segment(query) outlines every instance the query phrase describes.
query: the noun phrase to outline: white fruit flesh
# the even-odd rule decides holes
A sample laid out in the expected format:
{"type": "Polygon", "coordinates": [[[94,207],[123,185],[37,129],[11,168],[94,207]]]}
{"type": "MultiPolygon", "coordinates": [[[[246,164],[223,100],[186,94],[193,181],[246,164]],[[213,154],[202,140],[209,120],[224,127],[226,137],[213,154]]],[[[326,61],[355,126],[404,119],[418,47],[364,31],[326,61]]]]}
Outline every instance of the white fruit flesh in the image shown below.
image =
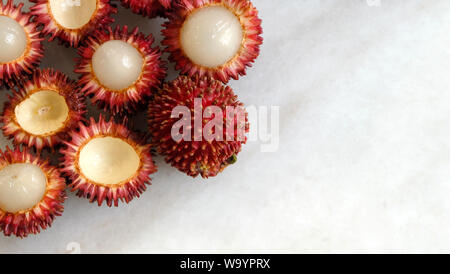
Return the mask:
{"type": "Polygon", "coordinates": [[[85,145],[82,148],[79,155],[79,163],[80,171],[90,180],[96,183],[106,185],[114,185],[122,183],[131,178],[136,174],[140,165],[140,157],[132,146],[126,142],[118,138],[110,137],[100,137],[91,140],[85,145]]]}
{"type": "Polygon", "coordinates": [[[14,213],[31,209],[32,208],[41,201],[45,194],[47,183],[47,179],[42,169],[35,165],[27,163],[17,163],[15,164],[11,164],[0,170],[0,209],[7,212],[14,213]]]}
{"type": "Polygon", "coordinates": [[[73,30],[82,28],[85,25],[90,21],[96,10],[97,6],[97,0],[50,0],[49,5],[52,15],[58,24],[64,28],[73,30]]]}
{"type": "Polygon", "coordinates": [[[64,97],[54,91],[48,90],[42,90],[32,94],[22,102],[16,106],[15,111],[16,120],[23,129],[29,133],[36,135],[47,135],[55,132],[64,127],[65,121],[67,120],[69,113],[69,109],[64,97]]]}
{"type": "Polygon", "coordinates": [[[23,27],[17,22],[11,18],[4,16],[0,16],[0,63],[7,63],[13,61],[17,59],[23,55],[27,47],[27,43],[28,39],[25,31],[23,27]]]}
{"type": "Polygon", "coordinates": [[[181,45],[184,52],[191,61],[198,65],[213,68],[222,66],[232,59],[239,51],[242,45],[243,33],[242,26],[235,14],[225,7],[221,6],[207,6],[192,13],[186,20],[181,30],[181,45]]]}
{"type": "Polygon", "coordinates": [[[133,46],[123,41],[117,40],[111,40],[101,45],[95,52],[93,56],[92,62],[94,74],[102,85],[111,90],[118,91],[125,89],[133,85],[141,76],[143,67],[144,60],[142,54],[133,46]]]}

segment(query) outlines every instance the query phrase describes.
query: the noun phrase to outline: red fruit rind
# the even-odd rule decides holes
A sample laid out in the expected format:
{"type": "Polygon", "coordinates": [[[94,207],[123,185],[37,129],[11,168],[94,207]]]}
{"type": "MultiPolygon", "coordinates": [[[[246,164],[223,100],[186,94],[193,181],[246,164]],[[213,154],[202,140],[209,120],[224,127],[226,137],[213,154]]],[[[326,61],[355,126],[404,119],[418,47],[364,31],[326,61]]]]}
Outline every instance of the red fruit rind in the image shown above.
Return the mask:
{"type": "Polygon", "coordinates": [[[71,80],[61,72],[50,69],[41,70],[43,71],[38,70],[34,73],[32,78],[23,82],[20,87],[9,96],[9,100],[5,102],[4,109],[1,118],[3,124],[2,128],[4,135],[12,139],[15,145],[24,145],[28,147],[34,147],[38,151],[47,147],[52,149],[68,137],[68,133],[77,127],[80,121],[85,121],[84,115],[86,112],[86,106],[84,101],[76,87],[75,82],[71,80]],[[64,97],[69,110],[68,117],[63,126],[57,131],[43,135],[35,135],[23,129],[18,122],[16,117],[15,110],[18,105],[34,93],[42,90],[49,90],[54,91],[64,97]]]}
{"type": "MultiPolygon", "coordinates": [[[[199,141],[194,140],[194,129],[191,133],[191,141],[182,140],[178,142],[172,138],[172,129],[174,125],[181,118],[172,118],[172,112],[176,107],[185,106],[191,110],[191,127],[194,125],[193,118],[194,101],[197,97],[202,99],[202,106],[203,110],[210,106],[216,106],[222,109],[223,115],[223,122],[227,124],[226,111],[226,107],[243,108],[243,104],[237,100],[237,96],[233,93],[232,89],[221,82],[208,77],[201,77],[195,76],[191,78],[186,76],[181,76],[172,82],[167,84],[153,96],[153,100],[149,108],[149,128],[153,144],[157,149],[158,153],[165,156],[165,161],[190,176],[195,177],[199,175],[205,178],[216,176],[226,167],[234,162],[234,158],[241,150],[241,146],[246,143],[246,136],[243,140],[239,140],[237,132],[240,127],[247,134],[249,127],[247,113],[245,113],[245,121],[233,120],[234,135],[231,141],[226,140],[225,130],[223,130],[223,141],[212,140],[211,142],[205,140],[199,141]]],[[[203,128],[211,119],[203,118],[203,128]]]]}
{"type": "Polygon", "coordinates": [[[72,192],[77,190],[77,196],[90,199],[91,203],[97,201],[98,205],[101,206],[105,200],[108,206],[118,206],[119,200],[128,203],[136,197],[139,197],[147,189],[146,184],[151,186],[151,180],[149,176],[157,171],[157,167],[155,166],[151,156],[150,145],[143,144],[143,141],[135,136],[125,125],[115,123],[111,121],[107,122],[100,116],[99,123],[91,118],[89,127],[80,123],[80,130],[71,132],[71,142],[65,142],[66,148],[61,151],[64,155],[62,160],[63,164],[62,171],[70,178],[71,182],[69,186],[72,192]],[[133,147],[140,158],[140,166],[135,176],[119,184],[113,185],[104,185],[91,181],[81,172],[78,161],[80,152],[84,145],[94,138],[99,137],[108,137],[106,136],[118,138],[126,142],[133,147]]]}
{"type": "Polygon", "coordinates": [[[16,5],[13,4],[13,0],[8,0],[6,4],[3,4],[3,1],[0,1],[0,16],[6,16],[16,21],[23,27],[28,39],[27,48],[22,56],[15,60],[7,63],[0,63],[0,85],[5,84],[11,87],[16,82],[21,79],[23,75],[32,73],[39,65],[43,56],[43,48],[42,41],[44,40],[40,35],[40,33],[37,29],[37,24],[30,21],[31,15],[21,11],[23,7],[23,3],[16,5]]]}
{"type": "Polygon", "coordinates": [[[161,59],[161,52],[158,47],[152,47],[154,40],[152,35],[145,36],[136,28],[129,34],[127,25],[121,29],[118,25],[113,31],[109,26],[106,30],[96,31],[86,39],[86,46],[79,48],[78,52],[81,57],[77,61],[78,63],[75,72],[81,74],[78,84],[84,94],[92,96],[92,102],[97,104],[101,108],[112,111],[115,114],[125,111],[134,111],[137,106],[147,97],[152,94],[152,89],[159,86],[166,75],[166,69],[165,64],[161,59]],[[141,76],[134,84],[127,88],[119,91],[110,90],[99,82],[92,68],[92,59],[95,52],[102,44],[111,40],[121,40],[131,45],[141,53],[144,59],[144,63],[141,76]]]}
{"type": "Polygon", "coordinates": [[[181,71],[182,74],[186,74],[192,76],[197,74],[201,76],[208,76],[226,83],[232,78],[237,80],[240,76],[246,75],[246,67],[251,67],[256,58],[258,57],[263,39],[261,36],[262,32],[261,21],[258,17],[258,11],[249,0],[181,0],[175,6],[174,10],[169,15],[169,21],[163,24],[164,29],[162,31],[165,38],[162,42],[163,45],[167,46],[166,51],[170,53],[169,60],[176,63],[176,69],[181,71]],[[244,36],[241,48],[235,57],[222,66],[214,68],[205,67],[194,63],[184,54],[180,40],[181,30],[186,18],[193,12],[203,7],[212,5],[220,5],[224,6],[234,13],[241,23],[244,36]]]}
{"type": "Polygon", "coordinates": [[[35,3],[30,9],[30,14],[35,16],[35,20],[38,24],[43,26],[42,33],[45,35],[50,35],[49,41],[53,41],[56,37],[62,41],[73,47],[77,47],[86,35],[98,28],[101,28],[114,22],[114,20],[110,15],[117,13],[117,8],[111,5],[109,0],[97,0],[97,7],[89,22],[80,28],[78,29],[69,29],[64,27],[57,22],[53,16],[50,7],[49,0],[31,0],[29,1],[35,3]]]}
{"type": "Polygon", "coordinates": [[[158,16],[164,16],[166,10],[172,6],[172,0],[121,0],[121,2],[124,7],[129,8],[135,13],[152,18],[158,16]]]}
{"type": "Polygon", "coordinates": [[[50,227],[55,217],[61,215],[64,209],[63,203],[66,198],[65,189],[66,185],[58,170],[47,162],[31,154],[26,150],[21,151],[17,148],[13,150],[7,147],[5,151],[0,153],[0,170],[9,164],[20,163],[29,163],[38,166],[43,171],[47,178],[47,184],[46,191],[42,200],[31,209],[14,213],[6,212],[0,209],[0,231],[3,231],[4,235],[9,236],[14,235],[21,238],[26,237],[30,234],[38,234],[43,229],[50,227]]]}

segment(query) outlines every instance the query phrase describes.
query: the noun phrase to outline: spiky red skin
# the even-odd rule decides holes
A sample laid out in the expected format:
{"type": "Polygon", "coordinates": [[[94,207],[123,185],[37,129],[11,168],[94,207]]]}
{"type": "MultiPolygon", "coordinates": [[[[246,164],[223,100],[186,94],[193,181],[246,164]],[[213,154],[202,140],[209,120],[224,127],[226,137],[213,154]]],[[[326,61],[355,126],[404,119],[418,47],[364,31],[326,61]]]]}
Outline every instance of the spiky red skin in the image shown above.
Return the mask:
{"type": "Polygon", "coordinates": [[[151,180],[149,176],[157,171],[157,167],[155,166],[151,156],[150,145],[144,143],[143,139],[132,132],[123,124],[118,124],[111,121],[105,121],[101,115],[97,123],[92,117],[89,125],[80,124],[80,130],[71,132],[71,141],[65,143],[66,147],[60,151],[63,154],[61,171],[68,177],[71,182],[69,186],[72,192],[76,191],[77,196],[90,199],[91,204],[96,201],[100,207],[105,202],[110,208],[113,204],[117,207],[120,201],[128,203],[136,197],[139,197],[146,189],[147,185],[151,185],[151,180]],[[132,146],[139,154],[141,161],[141,165],[135,176],[127,181],[116,185],[102,185],[95,182],[91,181],[83,175],[79,167],[78,159],[81,148],[88,142],[94,138],[99,137],[105,137],[108,136],[122,139],[132,146]]]}
{"type": "Polygon", "coordinates": [[[13,90],[12,96],[8,96],[9,100],[5,102],[3,112],[0,119],[3,124],[2,128],[4,135],[13,140],[14,145],[23,145],[29,147],[34,147],[38,152],[45,148],[54,148],[68,138],[68,132],[78,127],[79,122],[85,120],[84,115],[86,112],[86,106],[85,102],[76,86],[75,82],[71,80],[61,72],[51,69],[47,69],[42,71],[38,70],[34,73],[32,78],[23,82],[17,90],[13,90]],[[41,90],[51,90],[56,91],[65,98],[69,111],[69,116],[64,126],[57,131],[47,135],[39,136],[28,132],[21,127],[16,118],[15,113],[15,108],[33,93],[41,90]]]}
{"type": "Polygon", "coordinates": [[[166,11],[171,8],[173,0],[121,0],[122,5],[126,8],[129,8],[135,13],[152,18],[159,16],[166,17],[166,11]]]}
{"type": "Polygon", "coordinates": [[[29,153],[26,149],[22,151],[18,148],[11,150],[8,146],[5,151],[0,151],[0,170],[9,164],[20,163],[28,163],[36,165],[41,168],[47,178],[47,188],[43,199],[31,209],[14,213],[3,211],[0,207],[0,230],[7,236],[14,235],[21,238],[26,237],[30,234],[39,234],[41,229],[46,229],[50,227],[55,217],[60,216],[63,212],[64,208],[63,204],[66,198],[65,189],[66,186],[64,178],[60,176],[58,169],[52,166],[47,162],[29,153]]]}
{"type": "Polygon", "coordinates": [[[258,56],[260,51],[260,46],[263,42],[262,33],[261,21],[258,17],[258,11],[249,0],[180,0],[174,5],[174,9],[169,15],[169,21],[163,24],[163,28],[162,32],[164,37],[162,44],[166,46],[165,51],[170,53],[169,60],[176,63],[176,69],[181,71],[182,74],[186,74],[192,76],[197,74],[201,76],[208,76],[226,83],[232,78],[237,80],[241,76],[246,75],[246,67],[251,67],[258,56]],[[226,7],[231,11],[233,11],[240,21],[243,28],[244,37],[241,48],[235,57],[221,66],[213,68],[205,67],[194,63],[184,53],[180,40],[180,34],[183,24],[190,14],[200,8],[211,5],[221,5],[226,7]]]}
{"type": "Polygon", "coordinates": [[[126,112],[132,112],[148,98],[154,88],[159,87],[166,74],[165,62],[161,60],[161,51],[157,46],[153,47],[154,39],[152,35],[145,36],[136,28],[130,33],[127,26],[121,28],[118,26],[113,30],[110,28],[103,30],[96,31],[86,39],[86,46],[78,48],[78,53],[81,57],[77,59],[77,64],[75,72],[81,74],[78,84],[82,92],[88,96],[92,97],[92,102],[102,109],[111,111],[114,114],[126,112]],[[137,49],[142,55],[144,59],[144,64],[142,73],[139,79],[131,86],[126,89],[119,91],[110,90],[99,82],[92,68],[92,59],[95,52],[102,44],[111,40],[121,40],[128,43],[137,49]]]}
{"type": "Polygon", "coordinates": [[[35,3],[30,9],[30,14],[35,17],[35,21],[40,25],[42,25],[42,34],[50,36],[49,41],[53,41],[55,38],[59,38],[60,42],[73,47],[78,47],[80,43],[85,37],[88,34],[96,29],[104,27],[114,22],[114,19],[110,15],[117,13],[117,8],[110,4],[110,0],[97,0],[97,9],[89,22],[80,29],[67,29],[58,24],[56,20],[53,17],[50,10],[48,0],[31,0],[29,1],[35,3]]]}
{"type": "MultiPolygon", "coordinates": [[[[249,129],[247,114],[245,112],[245,121],[238,121],[234,119],[232,127],[235,129],[233,140],[229,141],[226,140],[225,129],[223,132],[223,141],[214,140],[209,142],[204,139],[201,141],[195,141],[193,129],[191,133],[191,141],[182,140],[178,142],[173,139],[171,134],[173,126],[181,118],[171,118],[172,112],[177,106],[187,106],[191,111],[191,126],[194,127],[194,115],[193,111],[195,98],[201,98],[203,111],[210,106],[218,106],[222,111],[224,125],[227,121],[226,116],[226,107],[243,108],[243,104],[238,101],[237,97],[230,87],[226,86],[221,82],[208,77],[193,77],[181,76],[172,82],[167,84],[154,95],[150,103],[148,112],[149,120],[149,130],[153,144],[156,148],[158,153],[165,156],[165,161],[190,176],[195,177],[200,175],[204,178],[213,177],[217,175],[230,164],[230,158],[237,155],[241,150],[242,144],[246,144],[246,137],[242,140],[239,139],[237,133],[240,127],[246,134],[249,129]]],[[[202,118],[203,128],[211,119],[202,118]]]]}
{"type": "Polygon", "coordinates": [[[8,63],[0,63],[0,87],[5,84],[7,87],[11,87],[27,75],[32,73],[39,65],[43,56],[43,46],[42,41],[44,40],[37,29],[37,24],[32,22],[30,15],[21,11],[23,7],[23,3],[16,5],[13,4],[13,0],[8,0],[6,4],[3,4],[3,1],[0,1],[0,16],[6,16],[18,22],[24,29],[28,37],[28,46],[25,53],[17,59],[8,63]]]}

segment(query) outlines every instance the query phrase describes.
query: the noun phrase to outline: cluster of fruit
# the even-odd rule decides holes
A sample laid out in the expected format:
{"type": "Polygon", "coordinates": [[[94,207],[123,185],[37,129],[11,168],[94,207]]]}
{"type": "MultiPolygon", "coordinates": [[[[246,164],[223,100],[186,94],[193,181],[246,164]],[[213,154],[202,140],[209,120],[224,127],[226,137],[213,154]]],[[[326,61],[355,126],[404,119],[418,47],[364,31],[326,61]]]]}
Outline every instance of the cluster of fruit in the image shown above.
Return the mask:
{"type": "MultiPolygon", "coordinates": [[[[154,36],[141,33],[137,28],[130,31],[127,26],[111,28],[117,8],[111,0],[29,0],[34,3],[28,13],[23,12],[23,3],[14,4],[12,0],[0,1],[0,85],[13,91],[4,106],[1,118],[3,134],[13,140],[14,149],[7,148],[0,154],[0,232],[21,237],[38,233],[50,225],[55,217],[62,213],[66,187],[94,203],[118,206],[119,201],[128,202],[142,194],[150,183],[150,177],[157,169],[152,159],[152,148],[165,157],[166,162],[189,175],[207,178],[218,174],[227,166],[233,163],[246,140],[238,132],[248,132],[249,127],[246,114],[239,119],[229,113],[228,107],[243,108],[233,91],[226,84],[231,78],[238,79],[257,58],[262,40],[261,19],[250,0],[120,0],[123,6],[149,18],[160,16],[168,19],[163,25],[163,51],[154,45],[154,36]],[[76,48],[79,55],[74,71],[80,75],[77,81],[71,80],[62,73],[51,69],[38,69],[44,53],[43,42],[46,38],[50,41],[57,39],[66,46],[76,48]],[[200,133],[212,120],[222,122],[229,130],[213,126],[208,129],[215,139],[197,138],[197,128],[180,138],[173,137],[179,130],[175,125],[180,122],[173,109],[182,106],[193,112],[197,103],[202,110],[213,106],[220,110],[200,119],[200,133]],[[148,131],[142,132],[132,129],[127,118],[144,109],[148,112],[148,131]],[[167,67],[161,57],[163,52],[168,52],[170,61],[175,63],[180,76],[172,82],[164,83],[167,67]],[[112,115],[111,119],[87,117],[86,99],[112,115]],[[62,153],[58,165],[52,165],[40,155],[45,150],[62,153]]],[[[196,117],[184,118],[185,129],[191,129],[196,117]]]]}

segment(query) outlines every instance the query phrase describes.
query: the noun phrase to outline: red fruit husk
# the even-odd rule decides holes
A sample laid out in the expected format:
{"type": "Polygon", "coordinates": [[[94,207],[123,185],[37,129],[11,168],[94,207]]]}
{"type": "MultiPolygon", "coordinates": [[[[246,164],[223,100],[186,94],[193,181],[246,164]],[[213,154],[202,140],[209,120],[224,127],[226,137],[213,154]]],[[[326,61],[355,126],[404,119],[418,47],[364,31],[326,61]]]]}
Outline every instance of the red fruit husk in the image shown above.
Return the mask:
{"type": "MultiPolygon", "coordinates": [[[[203,110],[210,106],[217,106],[222,110],[223,116],[223,123],[227,124],[226,111],[226,107],[243,108],[243,104],[239,102],[236,96],[230,87],[226,86],[221,82],[208,77],[193,77],[181,76],[172,82],[167,84],[154,95],[149,107],[149,129],[153,144],[156,148],[159,154],[165,156],[165,161],[190,176],[195,177],[199,175],[205,178],[216,176],[225,168],[236,160],[236,156],[241,150],[242,144],[246,144],[246,136],[243,141],[238,138],[238,129],[242,129],[246,134],[249,129],[247,113],[245,113],[245,121],[238,121],[234,118],[232,126],[234,133],[233,139],[229,142],[226,138],[226,131],[223,130],[223,141],[214,140],[210,142],[204,139],[201,141],[195,141],[194,136],[194,129],[191,133],[191,141],[182,140],[177,142],[172,137],[172,130],[175,123],[179,121],[178,117],[172,118],[172,113],[175,108],[181,106],[187,106],[191,111],[191,126],[194,127],[193,116],[194,101],[197,97],[202,99],[202,106],[203,110]]],[[[203,127],[212,119],[202,119],[203,127]]]]}
{"type": "Polygon", "coordinates": [[[104,110],[109,110],[114,114],[126,112],[133,112],[152,93],[152,89],[159,87],[166,75],[166,71],[165,62],[161,60],[161,52],[157,46],[153,47],[154,39],[152,35],[145,36],[136,28],[130,33],[126,25],[121,29],[118,25],[114,30],[107,28],[106,30],[96,31],[86,39],[86,46],[80,47],[78,53],[81,57],[77,59],[77,65],[75,72],[81,74],[78,84],[84,94],[92,97],[92,102],[104,110]],[[116,91],[110,90],[100,83],[94,73],[92,66],[92,59],[95,52],[102,44],[111,40],[121,40],[128,43],[137,49],[142,55],[144,59],[143,71],[139,79],[131,86],[124,90],[116,91]]]}
{"type": "Polygon", "coordinates": [[[159,16],[166,17],[166,11],[171,8],[173,0],[121,0],[121,2],[124,7],[129,8],[135,13],[152,18],[159,16]]]}
{"type": "Polygon", "coordinates": [[[44,40],[40,35],[40,33],[37,29],[37,24],[32,22],[30,15],[21,11],[23,7],[23,3],[16,5],[13,4],[13,0],[8,0],[6,4],[3,4],[3,1],[0,1],[0,16],[6,16],[18,22],[23,27],[28,39],[28,46],[23,55],[14,61],[6,63],[0,63],[0,86],[5,85],[9,87],[13,86],[28,74],[31,74],[39,65],[43,56],[43,48],[42,41],[44,40]]]}
{"type": "Polygon", "coordinates": [[[57,22],[53,17],[50,10],[48,0],[31,0],[29,1],[35,3],[30,9],[30,15],[35,16],[35,20],[38,24],[43,26],[42,33],[45,35],[50,35],[49,41],[53,41],[55,38],[59,38],[61,42],[73,47],[78,47],[80,43],[85,37],[88,34],[96,29],[104,27],[114,22],[114,19],[110,15],[117,13],[117,8],[110,4],[110,0],[97,0],[97,8],[90,21],[79,29],[69,29],[65,28],[59,24],[57,22]]]}
{"type": "Polygon", "coordinates": [[[111,121],[105,121],[101,115],[97,123],[92,117],[89,125],[80,124],[80,130],[71,132],[71,141],[65,142],[66,148],[62,149],[63,158],[62,159],[62,172],[69,178],[71,182],[69,186],[72,192],[76,191],[78,197],[88,198],[92,204],[96,200],[100,207],[105,202],[110,208],[113,204],[117,207],[120,201],[128,203],[136,197],[139,197],[147,189],[146,185],[151,185],[151,180],[149,176],[157,171],[157,167],[155,166],[151,156],[150,145],[146,144],[143,139],[134,134],[123,124],[118,124],[111,121]],[[82,147],[91,140],[99,136],[104,137],[108,136],[122,139],[132,146],[140,156],[141,162],[140,167],[135,176],[124,182],[116,185],[104,185],[91,181],[83,175],[79,167],[78,158],[82,147]]]}
{"type": "Polygon", "coordinates": [[[55,217],[62,215],[64,208],[63,203],[66,198],[65,189],[66,186],[65,181],[60,175],[58,169],[52,166],[47,162],[29,153],[26,149],[22,151],[18,148],[11,150],[8,146],[4,152],[0,151],[0,170],[9,164],[18,163],[28,163],[36,165],[46,174],[47,180],[47,187],[46,192],[42,200],[31,209],[14,213],[4,211],[0,208],[0,230],[7,236],[14,235],[21,238],[26,237],[30,234],[39,234],[41,229],[46,229],[50,227],[55,217]]]}
{"type": "Polygon", "coordinates": [[[258,17],[258,11],[249,0],[180,0],[169,15],[169,21],[163,24],[164,29],[162,31],[165,38],[161,43],[168,47],[164,50],[170,53],[169,60],[176,63],[176,69],[181,71],[182,74],[186,74],[192,76],[197,74],[201,76],[208,76],[226,83],[232,78],[237,80],[241,76],[246,75],[246,67],[251,67],[253,63],[258,56],[260,51],[260,45],[263,43],[261,21],[258,17]],[[242,24],[244,37],[241,48],[235,57],[222,66],[214,68],[205,67],[194,63],[184,54],[180,40],[180,35],[181,29],[187,17],[193,12],[203,7],[211,5],[222,5],[234,12],[242,24]]]}
{"type": "Polygon", "coordinates": [[[68,138],[68,133],[78,127],[79,122],[85,120],[84,115],[86,112],[86,106],[85,102],[76,86],[75,82],[71,80],[61,72],[50,69],[41,70],[43,71],[38,70],[34,73],[32,78],[23,82],[18,89],[13,91],[13,93],[5,103],[1,119],[3,126],[2,128],[4,135],[13,140],[14,145],[24,145],[28,147],[33,147],[38,151],[47,148],[53,149],[58,145],[68,138]],[[51,90],[57,92],[66,99],[66,102],[69,109],[69,116],[64,126],[57,131],[50,134],[42,135],[41,136],[32,134],[23,129],[17,121],[15,114],[15,109],[22,101],[26,99],[32,94],[42,90],[51,90]]]}

